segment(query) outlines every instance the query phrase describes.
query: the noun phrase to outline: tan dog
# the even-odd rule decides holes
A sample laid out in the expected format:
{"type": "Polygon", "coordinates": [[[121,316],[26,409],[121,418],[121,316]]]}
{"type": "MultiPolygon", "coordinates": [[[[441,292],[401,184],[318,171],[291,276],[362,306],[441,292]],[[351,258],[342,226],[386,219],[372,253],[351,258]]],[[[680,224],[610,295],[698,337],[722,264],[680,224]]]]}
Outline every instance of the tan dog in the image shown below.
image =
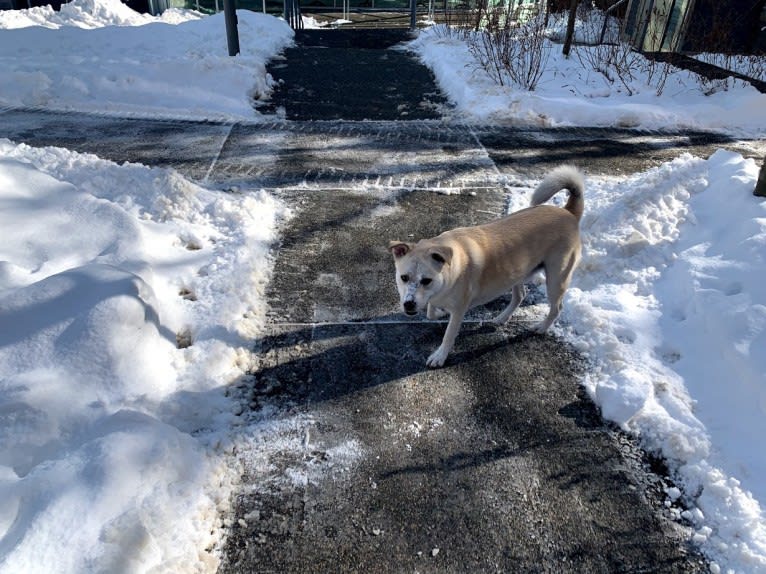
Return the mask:
{"type": "Polygon", "coordinates": [[[582,175],[572,166],[561,166],[550,173],[535,190],[530,207],[488,224],[451,230],[436,237],[412,243],[392,241],[389,246],[395,260],[397,285],[403,310],[407,315],[414,315],[426,308],[429,320],[449,314],[450,319],[441,344],[426,360],[429,367],[442,367],[452,348],[465,314],[470,308],[487,303],[510,291],[512,295],[511,303],[493,320],[498,325],[506,322],[525,297],[524,281],[537,270],[544,269],[550,310],[546,318],[533,328],[538,333],[545,332],[560,313],[563,297],[580,257],[579,221],[584,208],[582,175]],[[569,198],[564,208],[541,204],[563,189],[569,190],[569,198]]]}

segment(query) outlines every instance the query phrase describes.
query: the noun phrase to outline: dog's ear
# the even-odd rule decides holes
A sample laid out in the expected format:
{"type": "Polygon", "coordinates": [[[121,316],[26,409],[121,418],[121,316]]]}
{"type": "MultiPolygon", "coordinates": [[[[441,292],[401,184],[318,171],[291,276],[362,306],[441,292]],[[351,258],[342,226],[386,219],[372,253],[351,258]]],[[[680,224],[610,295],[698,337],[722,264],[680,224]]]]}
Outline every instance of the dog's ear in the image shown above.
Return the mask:
{"type": "Polygon", "coordinates": [[[411,244],[398,241],[390,241],[388,249],[393,255],[396,259],[400,258],[407,254],[412,248],[411,244]]]}
{"type": "Polygon", "coordinates": [[[447,246],[439,246],[431,249],[429,253],[432,259],[441,267],[445,265],[450,263],[452,256],[453,252],[451,247],[447,246]]]}

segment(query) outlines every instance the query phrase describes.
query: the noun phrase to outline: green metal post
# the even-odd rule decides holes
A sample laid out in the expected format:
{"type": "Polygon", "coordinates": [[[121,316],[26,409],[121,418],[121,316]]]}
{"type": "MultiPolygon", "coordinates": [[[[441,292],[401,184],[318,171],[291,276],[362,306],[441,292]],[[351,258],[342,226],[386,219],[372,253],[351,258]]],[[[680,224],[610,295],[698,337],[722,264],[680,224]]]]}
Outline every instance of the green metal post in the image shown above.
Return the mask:
{"type": "Polygon", "coordinates": [[[226,29],[228,49],[229,56],[235,56],[240,52],[240,48],[238,32],[235,0],[224,0],[224,13],[226,29]]]}

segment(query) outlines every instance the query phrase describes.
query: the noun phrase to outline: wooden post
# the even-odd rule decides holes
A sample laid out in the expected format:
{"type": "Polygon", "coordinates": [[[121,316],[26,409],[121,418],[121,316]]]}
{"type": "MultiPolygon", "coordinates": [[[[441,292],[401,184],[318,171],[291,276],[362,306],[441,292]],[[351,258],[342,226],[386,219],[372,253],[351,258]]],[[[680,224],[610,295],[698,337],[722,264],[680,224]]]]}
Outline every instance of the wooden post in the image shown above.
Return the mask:
{"type": "Polygon", "coordinates": [[[764,157],[764,161],[762,165],[760,170],[759,175],[754,192],[754,195],[761,197],[766,197],[766,157],[764,157]]]}
{"type": "Polygon", "coordinates": [[[573,40],[576,17],[577,7],[579,0],[571,0],[568,21],[567,30],[563,49],[563,53],[568,59],[570,52],[573,40]]]}

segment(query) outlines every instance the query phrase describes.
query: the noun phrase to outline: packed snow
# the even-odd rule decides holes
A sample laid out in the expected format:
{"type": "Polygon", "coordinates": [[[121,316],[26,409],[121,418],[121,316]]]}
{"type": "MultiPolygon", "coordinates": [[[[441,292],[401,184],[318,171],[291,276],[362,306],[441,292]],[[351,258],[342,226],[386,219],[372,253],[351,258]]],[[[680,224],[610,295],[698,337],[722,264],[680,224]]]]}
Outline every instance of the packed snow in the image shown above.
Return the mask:
{"type": "MultiPolygon", "coordinates": [[[[264,329],[265,288],[271,274],[270,249],[287,209],[262,189],[212,190],[172,170],[112,162],[61,148],[35,148],[0,139],[0,429],[0,572],[215,572],[226,527],[224,521],[240,471],[231,455],[237,441],[247,441],[253,454],[302,448],[301,438],[315,421],[263,413],[238,437],[241,408],[233,391],[256,361],[251,342],[264,329]]],[[[583,230],[584,254],[557,330],[592,361],[583,383],[605,415],[667,458],[679,488],[668,489],[668,507],[694,529],[693,539],[711,559],[713,572],[766,573],[766,525],[761,504],[766,498],[766,455],[759,442],[766,430],[766,200],[752,196],[759,165],[723,149],[707,159],[685,155],[650,170],[625,177],[588,176],[583,230]]],[[[159,17],[135,14],[116,0],[76,0],[57,12],[47,8],[0,12],[0,106],[161,117],[259,121],[252,100],[268,97],[272,84],[265,64],[291,42],[292,32],[280,18],[238,11],[242,55],[227,57],[223,18],[174,9],[159,17]]],[[[645,128],[719,129],[746,137],[762,137],[766,126],[766,97],[740,82],[704,96],[705,87],[687,72],[672,71],[661,94],[638,74],[626,87],[584,67],[580,58],[563,59],[551,44],[548,68],[534,93],[495,84],[478,66],[464,39],[434,26],[407,47],[429,65],[454,106],[453,120],[521,125],[618,125],[645,128]]],[[[526,205],[529,193],[512,193],[512,210],[526,205]]],[[[348,444],[344,456],[350,460],[363,455],[360,445],[348,444]]]]}
{"type": "Polygon", "coordinates": [[[56,12],[47,7],[0,13],[0,107],[33,107],[65,111],[81,111],[124,115],[202,119],[258,119],[252,103],[271,93],[273,81],[266,71],[266,62],[292,42],[293,32],[285,22],[264,14],[245,11],[238,11],[238,29],[241,53],[236,57],[228,57],[224,13],[206,17],[194,11],[172,10],[158,17],[136,13],[118,0],[75,0],[56,12]]]}

